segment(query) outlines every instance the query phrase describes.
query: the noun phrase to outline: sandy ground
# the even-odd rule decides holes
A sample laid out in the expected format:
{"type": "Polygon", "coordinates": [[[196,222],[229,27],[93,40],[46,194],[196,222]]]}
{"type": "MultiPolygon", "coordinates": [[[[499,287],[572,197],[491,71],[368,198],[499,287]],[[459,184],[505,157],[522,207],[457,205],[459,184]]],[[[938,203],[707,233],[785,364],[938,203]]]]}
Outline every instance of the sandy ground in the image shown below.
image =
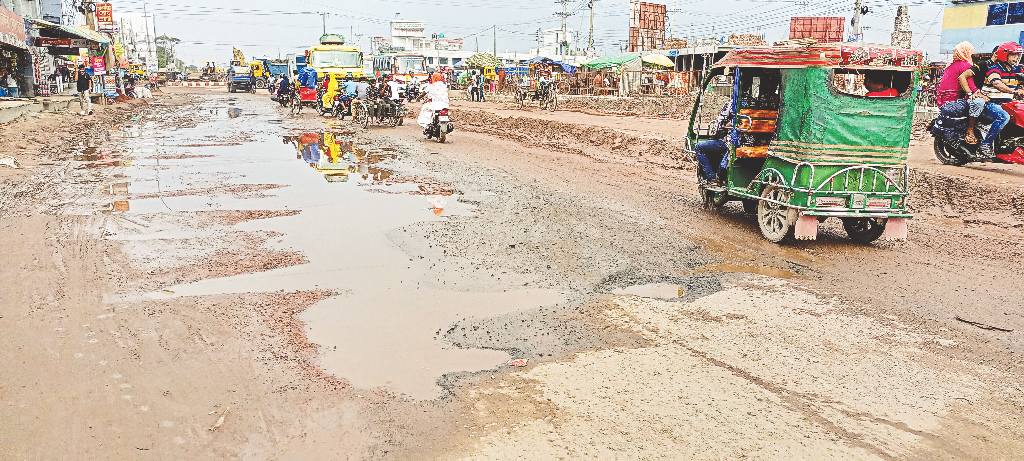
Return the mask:
{"type": "MultiPolygon", "coordinates": [[[[88,127],[71,116],[42,117],[6,126],[2,142],[18,146],[22,170],[0,169],[0,280],[0,323],[7,333],[0,337],[0,458],[7,459],[187,459],[416,459],[943,458],[1012,459],[1022,448],[1024,397],[1019,356],[1024,350],[1020,288],[1000,275],[1020,271],[1021,220],[1011,206],[987,210],[977,198],[948,205],[966,191],[981,197],[1012,197],[1018,193],[1002,171],[980,171],[978,188],[949,190],[939,181],[923,192],[909,242],[851,245],[838,225],[824,228],[819,241],[779,246],[762,241],[752,219],[731,204],[720,214],[700,210],[691,171],[667,154],[647,161],[626,143],[672,132],[670,122],[559,112],[526,114],[536,120],[622,131],[622,141],[596,130],[568,150],[483,126],[454,132],[445,146],[423,140],[415,124],[364,131],[310,114],[292,118],[262,95],[228,95],[221,90],[174,89],[133,112],[114,106],[88,127]],[[340,309],[421,289],[454,299],[519,290],[557,291],[560,301],[513,309],[479,300],[471,313],[404,326],[449,354],[485,350],[530,360],[524,368],[491,365],[438,375],[439,399],[403,396],[403,382],[354,387],[336,358],[347,353],[339,331],[323,331],[325,306],[340,309]],[[337,188],[295,158],[288,144],[270,152],[273,137],[311,130],[335,131],[395,176],[337,188]],[[362,220],[378,223],[327,244],[315,224],[362,220]],[[367,201],[369,208],[331,216],[331,195],[367,201]],[[611,294],[648,284],[671,288],[675,297],[611,294]],[[247,278],[268,282],[233,295],[216,289],[247,278]],[[450,214],[431,214],[422,197],[448,197],[450,214]],[[304,266],[323,274],[359,270],[368,279],[305,276],[304,266]],[[986,331],[954,319],[958,316],[1013,331],[986,331]],[[225,105],[243,109],[243,117],[221,117],[225,105]],[[87,148],[113,156],[84,157],[87,148]],[[121,126],[141,125],[139,137],[121,126]]],[[[383,349],[370,357],[388,371],[415,366],[383,349]]],[[[414,296],[392,315],[420,308],[414,296]]],[[[419,347],[412,339],[398,339],[398,346],[419,347]]]]}

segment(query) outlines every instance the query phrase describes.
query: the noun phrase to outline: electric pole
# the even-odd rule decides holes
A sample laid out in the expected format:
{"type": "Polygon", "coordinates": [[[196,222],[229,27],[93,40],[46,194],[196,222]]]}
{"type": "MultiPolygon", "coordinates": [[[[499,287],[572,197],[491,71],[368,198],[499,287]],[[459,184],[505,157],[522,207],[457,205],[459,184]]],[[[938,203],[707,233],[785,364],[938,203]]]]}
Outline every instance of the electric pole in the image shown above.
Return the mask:
{"type": "Polygon", "coordinates": [[[566,26],[567,17],[571,15],[567,11],[567,7],[569,0],[558,0],[558,3],[561,3],[563,7],[563,12],[554,14],[561,16],[562,20],[562,31],[561,38],[558,42],[559,50],[559,55],[564,55],[564,50],[563,46],[568,44],[567,37],[567,24],[566,26]]]}
{"type": "Polygon", "coordinates": [[[852,19],[851,30],[852,34],[856,37],[856,41],[861,41],[862,34],[861,27],[861,18],[863,7],[862,0],[855,0],[854,14],[852,19]]]}
{"type": "Polygon", "coordinates": [[[594,48],[594,4],[595,0],[589,0],[590,16],[590,24],[588,42],[588,51],[592,52],[594,48]]]}
{"type": "Polygon", "coordinates": [[[496,36],[496,25],[492,26],[493,32],[493,53],[495,57],[497,57],[496,36]]]}
{"type": "Polygon", "coordinates": [[[326,35],[326,16],[330,13],[324,12],[317,13],[322,16],[323,32],[324,35],[326,35]]]}

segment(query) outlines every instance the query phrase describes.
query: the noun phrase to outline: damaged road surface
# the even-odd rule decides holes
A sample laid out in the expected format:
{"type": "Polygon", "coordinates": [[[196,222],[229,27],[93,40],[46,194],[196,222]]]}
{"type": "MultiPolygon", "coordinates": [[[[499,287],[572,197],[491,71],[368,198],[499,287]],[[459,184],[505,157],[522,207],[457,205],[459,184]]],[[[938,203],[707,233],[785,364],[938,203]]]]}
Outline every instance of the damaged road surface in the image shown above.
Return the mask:
{"type": "MultiPolygon", "coordinates": [[[[539,131],[535,142],[509,126],[544,128],[547,122],[455,113],[456,129],[446,145],[424,140],[416,123],[367,129],[310,114],[294,117],[263,96],[177,88],[133,119],[115,120],[74,142],[50,146],[24,170],[0,170],[0,278],[0,354],[0,458],[9,459],[187,459],[417,459],[964,458],[1011,459],[1024,450],[1021,289],[1007,275],[1021,272],[1020,211],[972,209],[920,197],[909,241],[851,245],[839,224],[824,225],[818,241],[773,245],[762,240],[753,219],[733,204],[722,214],[701,211],[692,173],[669,151],[652,158],[621,139],[643,135],[643,118],[615,118],[626,134],[579,119],[571,143],[539,131]]],[[[671,146],[673,141],[644,138],[645,147],[671,146]]],[[[574,116],[560,114],[556,127],[569,127],[574,116]]]]}

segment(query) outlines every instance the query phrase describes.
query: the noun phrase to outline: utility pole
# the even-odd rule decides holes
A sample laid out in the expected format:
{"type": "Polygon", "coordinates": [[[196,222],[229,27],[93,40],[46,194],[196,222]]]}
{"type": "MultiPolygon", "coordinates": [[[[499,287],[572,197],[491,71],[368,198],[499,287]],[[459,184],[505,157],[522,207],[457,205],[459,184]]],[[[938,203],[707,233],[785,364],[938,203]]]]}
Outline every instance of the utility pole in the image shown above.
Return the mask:
{"type": "Polygon", "coordinates": [[[496,58],[497,56],[496,35],[496,25],[492,26],[493,32],[493,53],[496,58]]]}
{"type": "Polygon", "coordinates": [[[863,7],[862,0],[855,0],[854,14],[852,19],[851,30],[852,34],[855,36],[857,41],[862,41],[861,19],[863,7]]]}
{"type": "Polygon", "coordinates": [[[330,13],[324,12],[323,12],[316,13],[322,16],[323,32],[324,36],[326,33],[326,16],[330,13]]]}
{"type": "Polygon", "coordinates": [[[559,55],[564,55],[564,51],[563,44],[567,44],[567,24],[566,26],[567,17],[571,15],[567,11],[567,6],[570,0],[558,0],[558,3],[561,3],[563,7],[563,12],[554,14],[561,16],[562,20],[562,34],[560,40],[558,40],[559,51],[559,55]]]}
{"type": "Polygon", "coordinates": [[[594,4],[595,0],[589,0],[590,16],[590,24],[588,42],[588,52],[592,52],[594,49],[594,4]]]}
{"type": "Polygon", "coordinates": [[[542,29],[538,28],[537,35],[537,56],[540,56],[541,42],[541,37],[542,29]]]}

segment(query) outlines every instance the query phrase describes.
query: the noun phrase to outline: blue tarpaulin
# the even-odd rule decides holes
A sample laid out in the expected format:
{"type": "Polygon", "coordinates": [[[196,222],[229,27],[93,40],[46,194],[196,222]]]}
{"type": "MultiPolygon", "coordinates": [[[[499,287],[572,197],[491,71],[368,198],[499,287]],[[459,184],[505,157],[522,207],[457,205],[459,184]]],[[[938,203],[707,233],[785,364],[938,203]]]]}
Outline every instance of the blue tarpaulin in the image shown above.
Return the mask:
{"type": "Polygon", "coordinates": [[[303,67],[299,72],[298,79],[299,83],[307,88],[316,88],[317,82],[317,74],[316,70],[310,67],[303,67]]]}

